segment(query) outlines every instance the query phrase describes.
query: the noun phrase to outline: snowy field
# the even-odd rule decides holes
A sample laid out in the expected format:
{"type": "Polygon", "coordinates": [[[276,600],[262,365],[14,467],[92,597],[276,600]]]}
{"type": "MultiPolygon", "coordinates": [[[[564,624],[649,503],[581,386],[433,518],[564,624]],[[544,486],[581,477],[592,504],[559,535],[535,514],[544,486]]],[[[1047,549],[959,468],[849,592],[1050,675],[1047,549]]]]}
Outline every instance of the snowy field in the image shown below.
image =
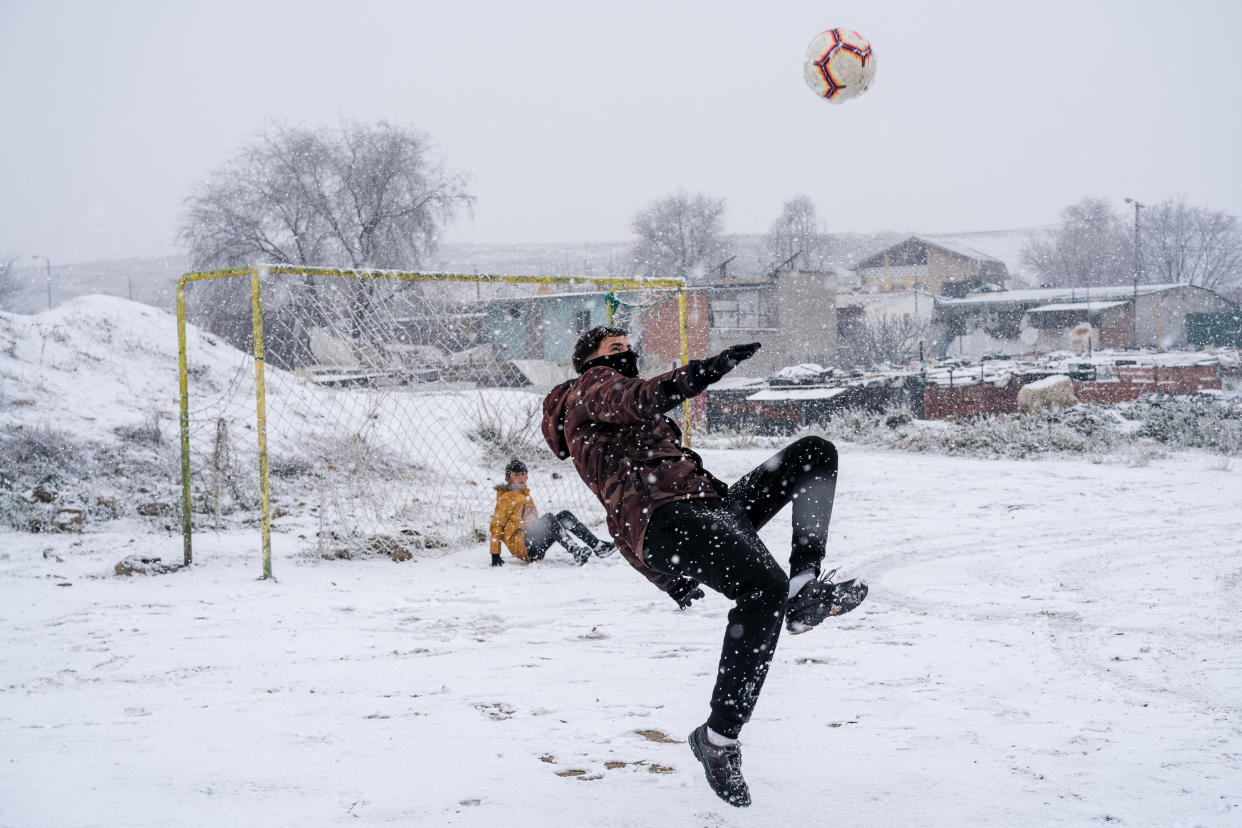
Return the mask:
{"type": "MultiPolygon", "coordinates": [[[[755,805],[737,812],[714,797],[683,739],[705,716],[727,603],[714,594],[682,613],[617,556],[577,568],[557,549],[542,564],[491,569],[483,543],[400,564],[378,559],[310,563],[277,537],[276,582],[261,581],[255,533],[199,534],[193,568],[164,576],[124,578],[110,574],[115,561],[133,552],[179,560],[181,540],[126,519],[73,536],[0,532],[0,826],[246,825],[773,825],[1242,826],[1242,470],[1203,453],[1178,452],[1139,468],[1080,460],[1008,461],[898,454],[845,446],[828,564],[870,581],[872,595],[860,609],[801,637],[784,636],[754,718],[743,733],[744,765],[755,805]]],[[[766,450],[705,451],[708,466],[731,480],[765,458],[766,450]]],[[[786,513],[763,532],[781,559],[790,531],[786,513]]]]}

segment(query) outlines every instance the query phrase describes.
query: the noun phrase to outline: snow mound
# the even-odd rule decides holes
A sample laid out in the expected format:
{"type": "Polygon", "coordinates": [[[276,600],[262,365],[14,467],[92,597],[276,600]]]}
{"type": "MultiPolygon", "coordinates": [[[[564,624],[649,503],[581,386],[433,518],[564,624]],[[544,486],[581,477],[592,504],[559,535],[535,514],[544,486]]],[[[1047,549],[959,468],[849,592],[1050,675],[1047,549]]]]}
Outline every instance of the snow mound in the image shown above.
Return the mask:
{"type": "MultiPolygon", "coordinates": [[[[75,298],[51,310],[30,316],[0,312],[0,376],[3,380],[1,421],[8,428],[52,427],[83,439],[98,439],[102,433],[130,426],[154,415],[175,423],[179,404],[177,318],[169,312],[116,297],[94,295],[75,298]]],[[[196,356],[189,370],[227,382],[245,356],[214,336],[187,325],[188,350],[196,356]]]]}

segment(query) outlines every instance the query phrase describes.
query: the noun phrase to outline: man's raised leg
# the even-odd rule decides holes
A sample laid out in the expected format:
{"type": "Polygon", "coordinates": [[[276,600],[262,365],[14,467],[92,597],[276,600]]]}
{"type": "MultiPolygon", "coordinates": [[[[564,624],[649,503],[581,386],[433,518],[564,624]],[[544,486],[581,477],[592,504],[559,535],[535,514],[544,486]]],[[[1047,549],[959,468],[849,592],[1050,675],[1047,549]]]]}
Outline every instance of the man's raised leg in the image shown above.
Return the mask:
{"type": "Polygon", "coordinates": [[[790,574],[794,575],[809,569],[817,573],[824,557],[837,480],[838,456],[835,446],[825,438],[810,436],[794,442],[730,486],[728,499],[748,517],[757,532],[786,504],[793,503],[793,532],[790,559],[790,574]]]}
{"type": "Polygon", "coordinates": [[[848,612],[862,602],[868,591],[867,585],[852,579],[838,584],[829,580],[832,572],[817,580],[826,550],[826,541],[837,481],[838,457],[835,446],[823,438],[812,436],[798,440],[737,481],[728,492],[735,510],[747,516],[757,531],[787,504],[793,503],[789,598],[786,610],[786,627],[793,634],[806,632],[828,617],[848,612]]]}

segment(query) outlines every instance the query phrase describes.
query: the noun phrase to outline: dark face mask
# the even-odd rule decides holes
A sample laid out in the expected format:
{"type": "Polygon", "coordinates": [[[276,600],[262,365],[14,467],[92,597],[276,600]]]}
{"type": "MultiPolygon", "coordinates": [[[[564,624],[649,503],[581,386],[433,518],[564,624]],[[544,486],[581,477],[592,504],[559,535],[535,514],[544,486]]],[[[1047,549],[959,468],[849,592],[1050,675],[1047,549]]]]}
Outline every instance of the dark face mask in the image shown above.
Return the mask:
{"type": "Polygon", "coordinates": [[[624,376],[631,378],[637,378],[639,374],[638,369],[638,355],[633,349],[622,352],[600,356],[589,361],[584,364],[584,369],[588,370],[596,366],[604,366],[612,368],[624,376]]]}

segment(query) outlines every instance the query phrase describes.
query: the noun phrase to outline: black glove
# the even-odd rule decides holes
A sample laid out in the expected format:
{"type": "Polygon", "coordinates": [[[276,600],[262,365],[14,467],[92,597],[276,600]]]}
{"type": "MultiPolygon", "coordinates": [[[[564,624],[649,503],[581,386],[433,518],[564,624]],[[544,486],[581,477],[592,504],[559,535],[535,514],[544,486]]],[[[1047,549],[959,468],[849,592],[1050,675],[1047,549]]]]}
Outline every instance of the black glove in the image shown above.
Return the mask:
{"type": "Polygon", "coordinates": [[[688,376],[697,393],[721,379],[740,362],[753,356],[761,347],[761,343],[756,342],[730,346],[715,356],[692,363],[688,376]]]}
{"type": "Polygon", "coordinates": [[[496,567],[503,566],[504,562],[502,559],[500,554],[494,554],[490,556],[492,560],[491,565],[492,567],[496,567]]]}
{"type": "Polygon", "coordinates": [[[695,580],[685,577],[678,577],[668,589],[668,593],[682,610],[688,608],[693,601],[704,597],[704,592],[695,580]]]}

